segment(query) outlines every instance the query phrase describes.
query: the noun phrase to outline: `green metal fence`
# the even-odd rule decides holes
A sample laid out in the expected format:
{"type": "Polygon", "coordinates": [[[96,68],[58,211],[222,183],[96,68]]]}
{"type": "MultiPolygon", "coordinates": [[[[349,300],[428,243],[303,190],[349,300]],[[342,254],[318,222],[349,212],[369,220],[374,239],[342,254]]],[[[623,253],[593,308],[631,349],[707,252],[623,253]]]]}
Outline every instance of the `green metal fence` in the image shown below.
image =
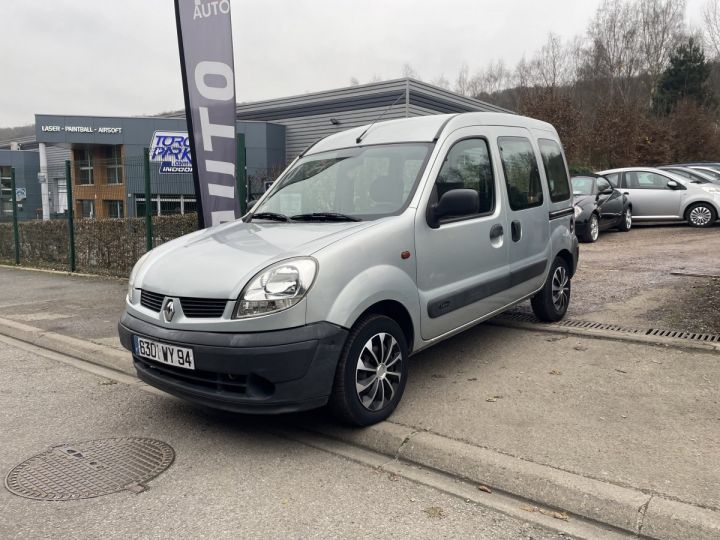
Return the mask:
{"type": "MultiPolygon", "coordinates": [[[[147,150],[144,155],[128,157],[122,160],[70,161],[47,170],[48,206],[45,210],[49,219],[43,219],[42,208],[37,211],[38,219],[19,220],[17,210],[22,201],[18,201],[13,169],[12,184],[0,192],[0,263],[16,264],[74,272],[81,272],[126,277],[139,257],[154,247],[197,229],[197,205],[191,173],[161,173],[161,164],[149,161],[147,150]]],[[[238,182],[242,208],[246,205],[246,197],[257,196],[274,171],[253,171],[261,180],[250,185],[244,175],[244,158],[239,164],[238,182]]],[[[38,178],[25,178],[23,183],[38,182],[38,178]]]]}

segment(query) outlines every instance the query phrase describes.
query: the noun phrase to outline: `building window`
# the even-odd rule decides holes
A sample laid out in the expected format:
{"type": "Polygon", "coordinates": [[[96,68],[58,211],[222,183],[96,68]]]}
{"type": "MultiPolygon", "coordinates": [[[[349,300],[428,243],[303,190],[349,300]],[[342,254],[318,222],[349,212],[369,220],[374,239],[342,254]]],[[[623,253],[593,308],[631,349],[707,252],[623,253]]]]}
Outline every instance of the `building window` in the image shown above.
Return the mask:
{"type": "Polygon", "coordinates": [[[124,218],[124,212],[123,201],[119,200],[106,200],[105,203],[106,209],[106,213],[109,218],[124,218]]]}
{"type": "MultiPolygon", "coordinates": [[[[196,200],[194,195],[181,194],[175,195],[166,195],[160,194],[152,196],[151,201],[152,206],[151,211],[152,215],[162,215],[183,214],[196,212],[196,200]]],[[[146,216],[146,207],[144,194],[135,196],[136,208],[136,216],[141,217],[146,216]]]]}
{"type": "Polygon", "coordinates": [[[107,184],[123,184],[123,174],[121,155],[121,146],[108,146],[106,152],[106,164],[107,184]]]}
{"type": "Polygon", "coordinates": [[[50,209],[51,213],[60,214],[67,212],[67,188],[66,179],[61,177],[56,177],[49,182],[50,200],[50,209]]]}
{"type": "Polygon", "coordinates": [[[92,154],[89,149],[86,148],[82,149],[74,149],[74,159],[76,167],[76,184],[81,185],[90,185],[94,184],[93,165],[92,154]]]}
{"type": "Polygon", "coordinates": [[[89,218],[91,219],[95,217],[95,207],[94,200],[78,200],[78,209],[79,217],[84,218],[89,218]]]}
{"type": "Polygon", "coordinates": [[[11,167],[0,167],[0,219],[10,217],[12,216],[12,188],[11,167]]]}

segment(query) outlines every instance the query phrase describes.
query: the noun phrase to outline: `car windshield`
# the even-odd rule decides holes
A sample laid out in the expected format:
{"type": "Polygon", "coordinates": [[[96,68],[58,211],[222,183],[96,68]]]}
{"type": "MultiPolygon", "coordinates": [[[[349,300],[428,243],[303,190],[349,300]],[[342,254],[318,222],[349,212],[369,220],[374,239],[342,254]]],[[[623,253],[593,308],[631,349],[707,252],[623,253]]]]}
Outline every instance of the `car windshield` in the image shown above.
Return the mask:
{"type": "Polygon", "coordinates": [[[580,176],[578,177],[573,177],[571,180],[573,191],[573,195],[591,195],[593,191],[593,187],[595,178],[591,177],[580,176]]]}
{"type": "Polygon", "coordinates": [[[272,187],[269,195],[253,212],[254,219],[275,219],[282,222],[285,218],[303,220],[315,219],[319,221],[334,220],[366,220],[396,214],[403,210],[414,192],[425,163],[432,147],[430,143],[404,143],[350,148],[316,154],[302,158],[272,187]]]}

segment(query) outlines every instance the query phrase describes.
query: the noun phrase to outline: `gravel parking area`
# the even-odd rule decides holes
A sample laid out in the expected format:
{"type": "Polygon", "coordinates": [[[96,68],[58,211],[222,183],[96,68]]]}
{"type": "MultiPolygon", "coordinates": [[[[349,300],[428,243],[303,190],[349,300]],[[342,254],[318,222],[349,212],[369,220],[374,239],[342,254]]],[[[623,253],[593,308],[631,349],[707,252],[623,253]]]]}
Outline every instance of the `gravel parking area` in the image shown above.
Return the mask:
{"type": "MultiPolygon", "coordinates": [[[[648,327],[706,333],[720,333],[720,225],[707,229],[694,229],[682,224],[672,225],[638,225],[626,234],[613,231],[603,232],[596,244],[581,244],[579,269],[573,281],[572,299],[568,314],[569,318],[644,328],[648,327]]],[[[529,304],[519,309],[529,309],[529,304]]]]}

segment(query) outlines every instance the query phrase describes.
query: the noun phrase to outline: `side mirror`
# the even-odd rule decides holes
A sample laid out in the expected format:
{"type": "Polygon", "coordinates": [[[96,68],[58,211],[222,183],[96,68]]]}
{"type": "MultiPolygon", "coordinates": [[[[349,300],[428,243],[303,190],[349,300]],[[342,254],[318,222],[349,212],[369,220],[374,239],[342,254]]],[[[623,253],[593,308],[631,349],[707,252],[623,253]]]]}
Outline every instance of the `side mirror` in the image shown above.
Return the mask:
{"type": "Polygon", "coordinates": [[[613,193],[614,189],[615,188],[609,187],[599,192],[600,195],[610,195],[613,193]]]}
{"type": "Polygon", "coordinates": [[[247,211],[250,211],[255,205],[258,201],[259,200],[252,200],[247,203],[247,211]]]}
{"type": "Polygon", "coordinates": [[[680,188],[680,186],[676,181],[672,180],[671,180],[667,182],[667,185],[670,189],[675,190],[680,188]]]}
{"type": "Polygon", "coordinates": [[[433,205],[430,209],[428,217],[429,225],[433,228],[439,228],[439,219],[449,216],[463,216],[478,213],[480,206],[479,195],[476,190],[468,189],[454,189],[443,194],[437,204],[433,205]]]}

